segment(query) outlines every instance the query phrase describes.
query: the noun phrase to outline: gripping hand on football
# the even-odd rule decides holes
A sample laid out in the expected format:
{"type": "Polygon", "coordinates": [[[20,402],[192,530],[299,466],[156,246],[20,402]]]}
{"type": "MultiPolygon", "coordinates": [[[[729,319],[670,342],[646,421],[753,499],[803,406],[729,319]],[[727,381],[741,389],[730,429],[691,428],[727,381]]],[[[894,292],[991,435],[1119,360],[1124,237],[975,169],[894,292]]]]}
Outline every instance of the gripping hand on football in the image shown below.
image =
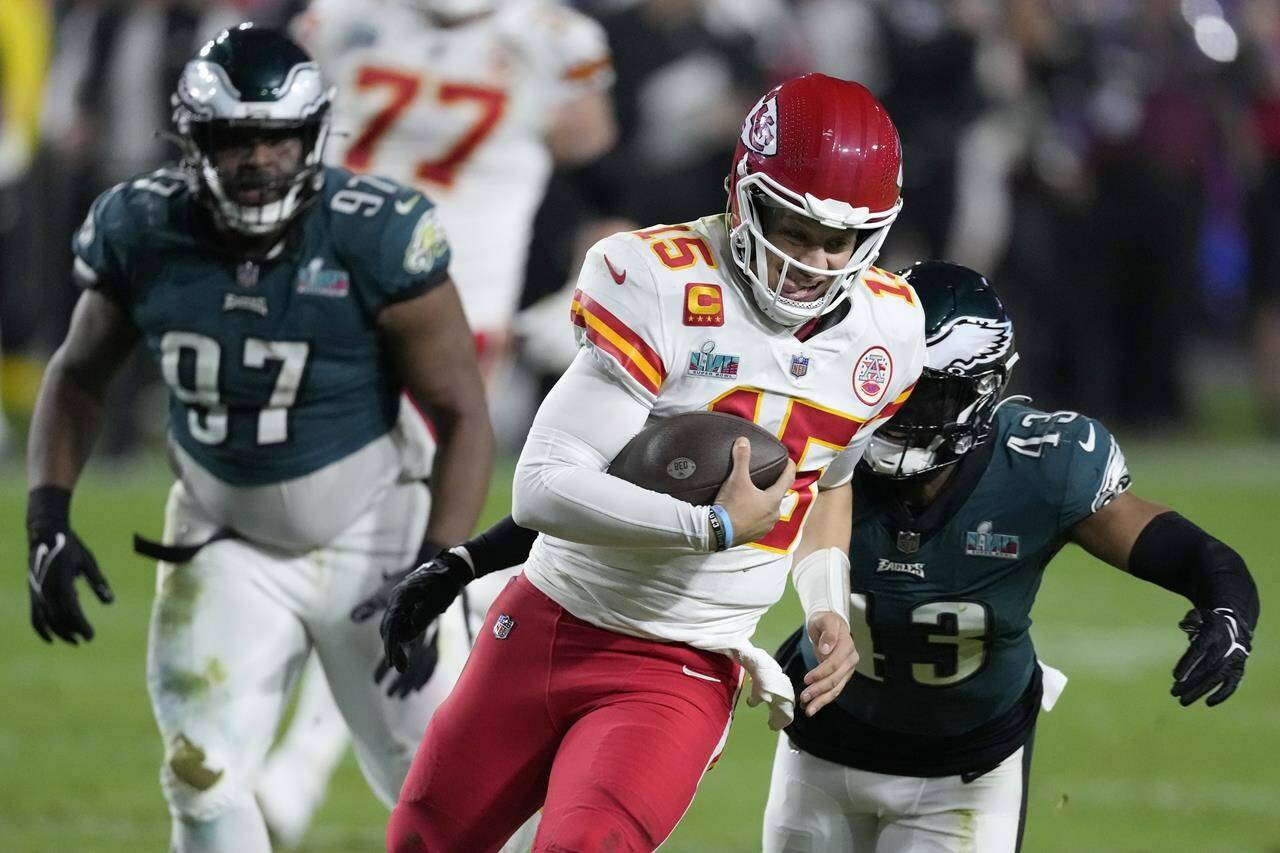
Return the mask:
{"type": "Polygon", "coordinates": [[[1233,694],[1243,677],[1246,662],[1251,650],[1251,631],[1230,608],[1200,608],[1189,611],[1178,626],[1189,635],[1190,645],[1173,670],[1174,683],[1171,692],[1185,708],[1209,693],[1205,705],[1212,707],[1226,700],[1233,694]]]}
{"type": "Polygon", "coordinates": [[[29,554],[28,577],[31,623],[37,634],[47,643],[51,643],[53,634],[72,645],[78,645],[78,636],[87,641],[94,637],[94,631],[81,609],[75,584],[76,577],[83,576],[98,599],[105,605],[114,601],[114,595],[91,553],[65,523],[37,523],[28,525],[29,554]]]}
{"type": "Polygon", "coordinates": [[[714,503],[719,504],[729,515],[734,535],[732,545],[756,541],[768,533],[779,519],[781,502],[794,482],[796,469],[794,461],[788,460],[787,467],[775,482],[765,490],[758,489],[750,478],[750,441],[743,436],[735,440],[732,449],[732,469],[715,497],[714,503]]]}
{"type": "Polygon", "coordinates": [[[450,605],[460,592],[463,586],[474,578],[474,571],[463,557],[452,551],[446,551],[410,572],[391,592],[380,628],[386,659],[398,672],[405,673],[410,669],[410,651],[413,643],[418,642],[426,630],[450,605]]]}

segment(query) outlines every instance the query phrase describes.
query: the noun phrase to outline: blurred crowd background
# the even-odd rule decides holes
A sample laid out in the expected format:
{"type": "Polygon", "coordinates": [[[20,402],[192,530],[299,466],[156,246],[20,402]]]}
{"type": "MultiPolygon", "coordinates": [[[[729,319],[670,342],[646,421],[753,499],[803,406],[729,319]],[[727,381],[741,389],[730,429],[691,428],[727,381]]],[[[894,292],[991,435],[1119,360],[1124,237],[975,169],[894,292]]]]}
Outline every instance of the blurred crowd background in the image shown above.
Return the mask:
{"type": "MultiPolygon", "coordinates": [[[[1280,0],[580,0],[572,4],[603,23],[618,74],[613,92],[619,132],[616,148],[592,164],[556,172],[536,221],[523,301],[528,306],[564,287],[587,240],[604,222],[672,223],[723,210],[725,174],[743,114],[766,88],[787,76],[812,70],[863,82],[884,101],[904,141],[904,208],[878,265],[894,269],[926,256],[950,259],[989,273],[1011,306],[1022,355],[1013,390],[1033,395],[1041,407],[1080,409],[1123,430],[1180,431],[1199,424],[1205,409],[1234,408],[1247,434],[1280,436],[1280,0]]],[[[168,127],[170,95],[184,61],[220,28],[243,19],[282,26],[306,7],[302,0],[0,0],[0,395],[11,434],[30,410],[42,364],[62,340],[75,298],[69,240],[92,199],[109,185],[175,157],[176,150],[154,131],[168,127]]],[[[99,450],[126,455],[153,441],[163,422],[163,390],[143,356],[114,390],[114,412],[99,450]]],[[[515,377],[526,409],[553,370],[528,346],[515,377]]]]}

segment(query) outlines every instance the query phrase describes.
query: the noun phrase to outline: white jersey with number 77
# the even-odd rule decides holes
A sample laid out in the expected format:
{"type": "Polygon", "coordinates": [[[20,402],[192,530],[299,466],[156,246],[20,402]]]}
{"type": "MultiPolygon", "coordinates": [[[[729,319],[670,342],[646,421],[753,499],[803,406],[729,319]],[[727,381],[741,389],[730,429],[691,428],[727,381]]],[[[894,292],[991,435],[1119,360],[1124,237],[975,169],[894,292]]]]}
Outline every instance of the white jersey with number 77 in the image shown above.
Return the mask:
{"type": "Polygon", "coordinates": [[[533,220],[553,165],[545,138],[557,107],[576,97],[611,86],[614,77],[603,28],[579,12],[544,0],[514,0],[499,5],[492,14],[452,26],[440,26],[410,3],[389,0],[315,0],[293,28],[338,91],[327,159],[352,171],[384,175],[422,190],[437,206],[452,249],[451,270],[471,326],[478,331],[504,330],[517,307],[533,220]]]}

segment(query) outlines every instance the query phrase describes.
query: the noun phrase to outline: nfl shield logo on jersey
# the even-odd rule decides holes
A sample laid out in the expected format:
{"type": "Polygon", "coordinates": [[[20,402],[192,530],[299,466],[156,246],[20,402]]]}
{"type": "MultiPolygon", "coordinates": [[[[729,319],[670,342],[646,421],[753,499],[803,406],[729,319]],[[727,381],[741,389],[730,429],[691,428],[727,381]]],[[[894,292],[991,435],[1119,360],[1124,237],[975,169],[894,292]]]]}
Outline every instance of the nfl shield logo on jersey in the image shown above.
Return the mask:
{"type": "Polygon", "coordinates": [[[514,619],[506,614],[500,614],[493,626],[493,634],[498,640],[506,639],[514,627],[515,623],[514,619]]]}
{"type": "Polygon", "coordinates": [[[238,265],[236,269],[237,279],[237,285],[247,288],[257,286],[259,279],[259,268],[257,264],[252,261],[246,260],[238,265]]]}
{"type": "Polygon", "coordinates": [[[912,554],[918,552],[920,545],[921,537],[918,531],[899,530],[897,534],[897,547],[899,551],[908,554],[912,554]]]}
{"type": "Polygon", "coordinates": [[[810,358],[803,355],[793,355],[791,362],[790,371],[791,375],[796,378],[801,378],[807,374],[810,358]]]}

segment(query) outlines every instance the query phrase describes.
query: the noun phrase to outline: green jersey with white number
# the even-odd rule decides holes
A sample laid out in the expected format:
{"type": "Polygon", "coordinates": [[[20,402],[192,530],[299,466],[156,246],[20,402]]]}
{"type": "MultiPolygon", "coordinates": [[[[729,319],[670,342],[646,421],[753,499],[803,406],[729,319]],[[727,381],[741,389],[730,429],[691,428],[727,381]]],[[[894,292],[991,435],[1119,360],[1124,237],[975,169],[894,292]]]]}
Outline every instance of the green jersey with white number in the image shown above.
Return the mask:
{"type": "Polygon", "coordinates": [[[228,252],[179,171],[162,170],[119,184],[98,198],[73,241],[77,278],[120,304],[141,332],[170,389],[170,427],[174,440],[198,463],[224,482],[248,486],[275,483],[305,475],[351,454],[388,432],[396,420],[401,386],[375,322],[381,309],[393,303],[415,297],[446,281],[449,251],[431,203],[418,193],[387,180],[327,168],[319,197],[289,228],[281,244],[262,261],[246,261],[228,252]]]}
{"type": "MultiPolygon", "coordinates": [[[[852,679],[818,727],[801,717],[791,731],[801,744],[847,737],[865,746],[868,740],[924,737],[935,743],[977,732],[999,739],[1013,725],[1009,715],[1025,717],[1019,700],[1030,706],[1029,687],[1040,690],[1036,658],[1030,634],[1030,611],[1046,565],[1066,542],[1071,528],[1127,488],[1130,482],[1123,455],[1110,433],[1098,422],[1073,412],[1048,413],[1009,403],[998,409],[990,438],[961,461],[939,498],[922,512],[914,512],[899,501],[889,482],[860,470],[855,482],[855,506],[850,554],[852,569],[851,630],[861,658],[852,679]]],[[[808,638],[795,637],[806,668],[817,665],[808,638]]]]}

